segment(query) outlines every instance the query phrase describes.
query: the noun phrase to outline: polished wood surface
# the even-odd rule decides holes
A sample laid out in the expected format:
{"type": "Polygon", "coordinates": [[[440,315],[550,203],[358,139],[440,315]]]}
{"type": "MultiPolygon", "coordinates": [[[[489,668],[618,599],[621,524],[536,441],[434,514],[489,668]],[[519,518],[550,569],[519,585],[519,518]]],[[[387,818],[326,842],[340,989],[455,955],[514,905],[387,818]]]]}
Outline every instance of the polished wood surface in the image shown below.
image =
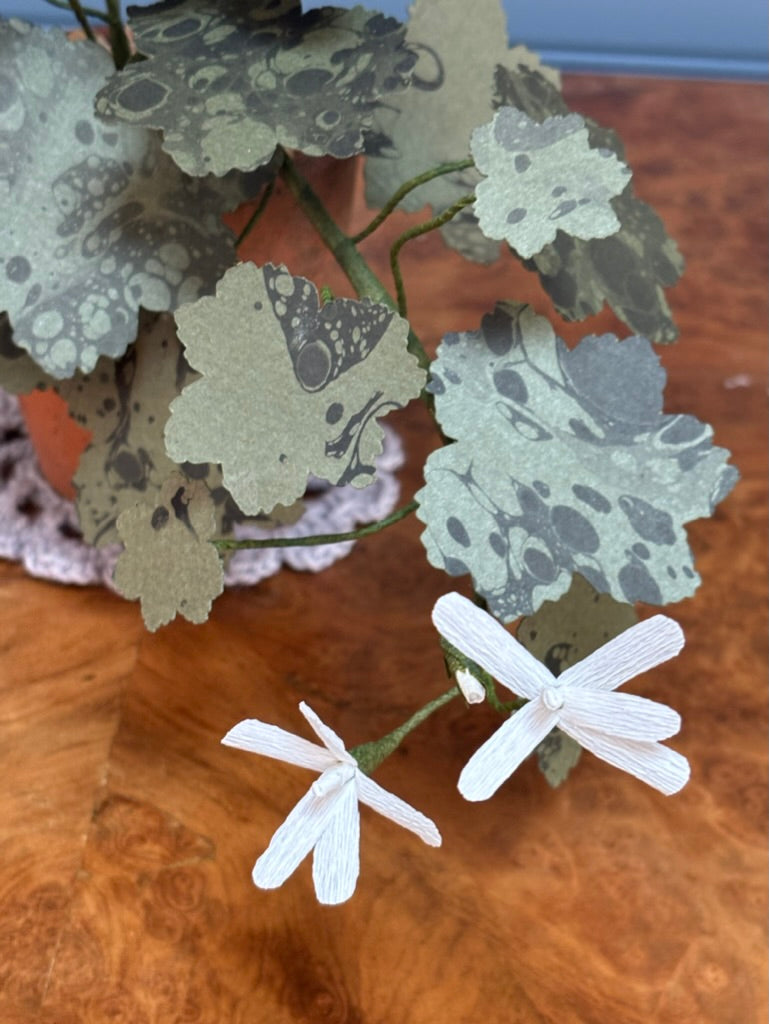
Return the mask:
{"type": "MultiPolygon", "coordinates": [[[[203,627],[176,622],[152,636],[143,630],[137,608],[102,590],[66,588],[30,579],[14,564],[0,564],[0,1021],[4,1024],[294,1024],[301,1021],[364,1024],[748,1024],[766,1020],[767,657],[766,526],[766,90],[758,85],[570,76],[565,89],[577,108],[621,129],[640,194],[659,209],[688,259],[688,273],[670,295],[682,339],[661,354],[669,373],[667,406],[713,423],[716,443],[732,448],[743,479],[712,520],[693,524],[688,532],[704,582],[694,598],[667,609],[684,627],[688,644],[680,658],[642,680],[638,689],[681,710],[685,726],[674,744],[692,760],[693,779],[680,795],[668,799],[587,755],[566,787],[554,792],[528,762],[489,804],[467,804],[453,786],[461,767],[496,721],[490,711],[451,706],[424,725],[377,774],[378,780],[435,818],[444,836],[439,852],[364,809],[361,878],[353,901],[334,909],[316,905],[307,864],[278,892],[260,892],[249,881],[253,861],[309,782],[308,773],[219,745],[222,734],[242,717],[259,717],[301,733],[297,702],[305,698],[351,745],[384,733],[446,684],[428,612],[450,581],[426,565],[413,519],[360,544],[350,557],[318,577],[285,573],[252,589],[224,595],[203,627]]],[[[447,329],[473,328],[497,298],[526,297],[545,313],[549,307],[533,278],[507,258],[490,272],[466,265],[430,236],[406,250],[415,326],[434,344],[447,329]]],[[[434,443],[424,410],[414,407],[398,419],[412,462],[403,475],[404,496],[418,488],[420,460],[434,443]]],[[[571,339],[602,328],[628,332],[606,314],[560,332],[571,339]]],[[[365,251],[384,268],[385,238],[373,238],[365,251]]]]}

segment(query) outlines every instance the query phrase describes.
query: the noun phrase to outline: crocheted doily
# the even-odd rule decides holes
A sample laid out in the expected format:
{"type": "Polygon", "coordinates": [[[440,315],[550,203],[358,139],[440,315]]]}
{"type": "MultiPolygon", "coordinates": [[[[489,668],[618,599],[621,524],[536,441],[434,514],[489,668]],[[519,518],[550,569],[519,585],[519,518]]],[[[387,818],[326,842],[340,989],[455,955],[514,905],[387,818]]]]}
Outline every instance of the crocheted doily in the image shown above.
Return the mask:
{"type": "MultiPolygon", "coordinates": [[[[16,398],[0,390],[0,557],[20,562],[31,575],[64,583],[87,585],[100,582],[112,587],[112,573],[121,548],[118,544],[97,548],[83,542],[74,504],[60,497],[41,475],[31,443],[27,436],[16,398]]],[[[377,461],[378,471],[375,482],[363,489],[324,486],[316,482],[305,499],[306,511],[298,522],[268,531],[246,524],[235,527],[236,538],[286,537],[345,532],[388,515],[394,508],[400,492],[395,473],[403,463],[403,451],[399,438],[385,427],[384,451],[377,461]]],[[[354,545],[353,541],[315,547],[280,548],[238,551],[230,558],[225,575],[227,585],[254,584],[287,566],[299,570],[318,572],[346,555],[354,545]]]]}

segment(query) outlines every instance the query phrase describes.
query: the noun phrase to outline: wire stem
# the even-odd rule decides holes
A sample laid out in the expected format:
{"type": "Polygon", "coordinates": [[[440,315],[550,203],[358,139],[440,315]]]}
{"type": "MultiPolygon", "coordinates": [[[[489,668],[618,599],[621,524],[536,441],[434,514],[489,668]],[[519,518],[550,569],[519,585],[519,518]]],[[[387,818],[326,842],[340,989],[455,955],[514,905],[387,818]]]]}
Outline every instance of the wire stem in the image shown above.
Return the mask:
{"type": "Polygon", "coordinates": [[[50,4],[61,9],[70,10],[80,25],[87,38],[92,42],[97,42],[96,37],[88,21],[88,16],[99,16],[100,12],[85,8],[81,4],[78,0],[67,0],[67,2],[56,2],[56,0],[47,0],[50,4]]]}
{"type": "Polygon", "coordinates": [[[228,538],[215,539],[210,542],[220,551],[325,545],[360,539],[385,529],[402,520],[416,510],[418,503],[413,500],[383,519],[354,530],[333,534],[324,534],[299,537],[282,537],[247,540],[239,540],[228,538]]]}
{"type": "Polygon", "coordinates": [[[471,193],[462,197],[440,214],[421,224],[409,229],[400,236],[393,245],[390,252],[390,264],[396,291],[398,312],[405,318],[407,314],[407,302],[404,283],[399,263],[399,254],[404,245],[411,240],[436,229],[449,221],[466,206],[475,201],[475,194],[471,193]]]}
{"type": "Polygon", "coordinates": [[[418,187],[438,177],[470,168],[474,166],[474,162],[471,158],[442,164],[422,173],[406,182],[397,189],[367,226],[350,239],[356,245],[373,233],[390,215],[396,208],[405,196],[418,187]]]}
{"type": "Polygon", "coordinates": [[[452,686],[450,689],[426,704],[400,726],[380,739],[363,744],[348,750],[356,759],[361,770],[367,774],[371,773],[389,756],[394,752],[406,736],[437,710],[459,695],[460,691],[457,686],[452,686]]]}
{"type": "Polygon", "coordinates": [[[236,250],[248,235],[262,215],[274,191],[277,178],[273,178],[266,186],[254,210],[249,219],[237,237],[235,243],[236,250]]]}

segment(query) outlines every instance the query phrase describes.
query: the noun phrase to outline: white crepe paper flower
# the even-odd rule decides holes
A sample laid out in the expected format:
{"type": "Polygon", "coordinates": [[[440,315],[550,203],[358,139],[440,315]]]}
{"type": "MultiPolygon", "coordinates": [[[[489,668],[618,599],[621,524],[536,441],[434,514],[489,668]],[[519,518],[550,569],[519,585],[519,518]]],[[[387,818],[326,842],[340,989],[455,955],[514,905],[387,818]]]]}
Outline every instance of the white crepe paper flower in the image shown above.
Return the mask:
{"type": "Polygon", "coordinates": [[[279,887],[294,871],[309,852],[313,850],[313,880],[318,901],[324,904],[339,904],[350,898],[354,892],[359,872],[359,801],[419,836],[428,846],[441,846],[441,835],[433,822],[399,798],[385,790],[361,771],[353,755],[346,750],[343,741],[302,701],[298,707],[324,746],[318,745],[260,720],[244,720],[227,733],[221,743],[317,771],[321,773],[273,836],[268,848],[257,860],[252,875],[255,885],[267,889],[279,887]]]}
{"type": "Polygon", "coordinates": [[[679,624],[660,614],[631,627],[556,677],[512,636],[496,620],[457,592],[441,596],[433,610],[433,623],[447,641],[495,677],[506,688],[529,701],[515,713],[475,752],[461,773],[458,788],[466,799],[476,801],[489,798],[555,726],[606,762],[632,774],[667,795],[675,793],[687,783],[690,772],[687,758],[658,742],[680,731],[681,717],[670,707],[636,695],[611,692],[629,679],[679,654],[685,640],[679,624]]]}

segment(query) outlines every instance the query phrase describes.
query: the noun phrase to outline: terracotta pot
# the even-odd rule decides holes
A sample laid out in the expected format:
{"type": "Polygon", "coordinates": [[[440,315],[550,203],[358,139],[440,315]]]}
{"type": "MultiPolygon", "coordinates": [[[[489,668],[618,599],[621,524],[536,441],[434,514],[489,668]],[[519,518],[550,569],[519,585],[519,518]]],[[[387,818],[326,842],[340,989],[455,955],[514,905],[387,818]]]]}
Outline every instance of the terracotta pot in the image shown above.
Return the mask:
{"type": "MultiPolygon", "coordinates": [[[[268,262],[285,263],[293,274],[310,278],[319,288],[326,284],[339,294],[353,295],[346,279],[283,183],[279,181],[264,213],[238,250],[239,258],[261,265],[268,262]]],[[[43,474],[59,494],[71,501],[77,495],[71,481],[82,453],[90,442],[91,433],[69,418],[67,404],[56,393],[37,391],[20,397],[21,410],[43,474]]],[[[298,169],[308,179],[342,229],[349,231],[362,192],[361,163],[357,160],[338,161],[332,158],[310,158],[298,153],[295,158],[298,169]]],[[[223,218],[237,235],[247,223],[256,204],[248,203],[223,218]]]]}
{"type": "Polygon", "coordinates": [[[67,403],[53,391],[34,391],[27,395],[19,396],[20,407],[30,439],[36,452],[41,471],[53,488],[64,498],[72,500],[77,496],[72,481],[82,453],[90,442],[92,434],[69,417],[67,403]]]}

